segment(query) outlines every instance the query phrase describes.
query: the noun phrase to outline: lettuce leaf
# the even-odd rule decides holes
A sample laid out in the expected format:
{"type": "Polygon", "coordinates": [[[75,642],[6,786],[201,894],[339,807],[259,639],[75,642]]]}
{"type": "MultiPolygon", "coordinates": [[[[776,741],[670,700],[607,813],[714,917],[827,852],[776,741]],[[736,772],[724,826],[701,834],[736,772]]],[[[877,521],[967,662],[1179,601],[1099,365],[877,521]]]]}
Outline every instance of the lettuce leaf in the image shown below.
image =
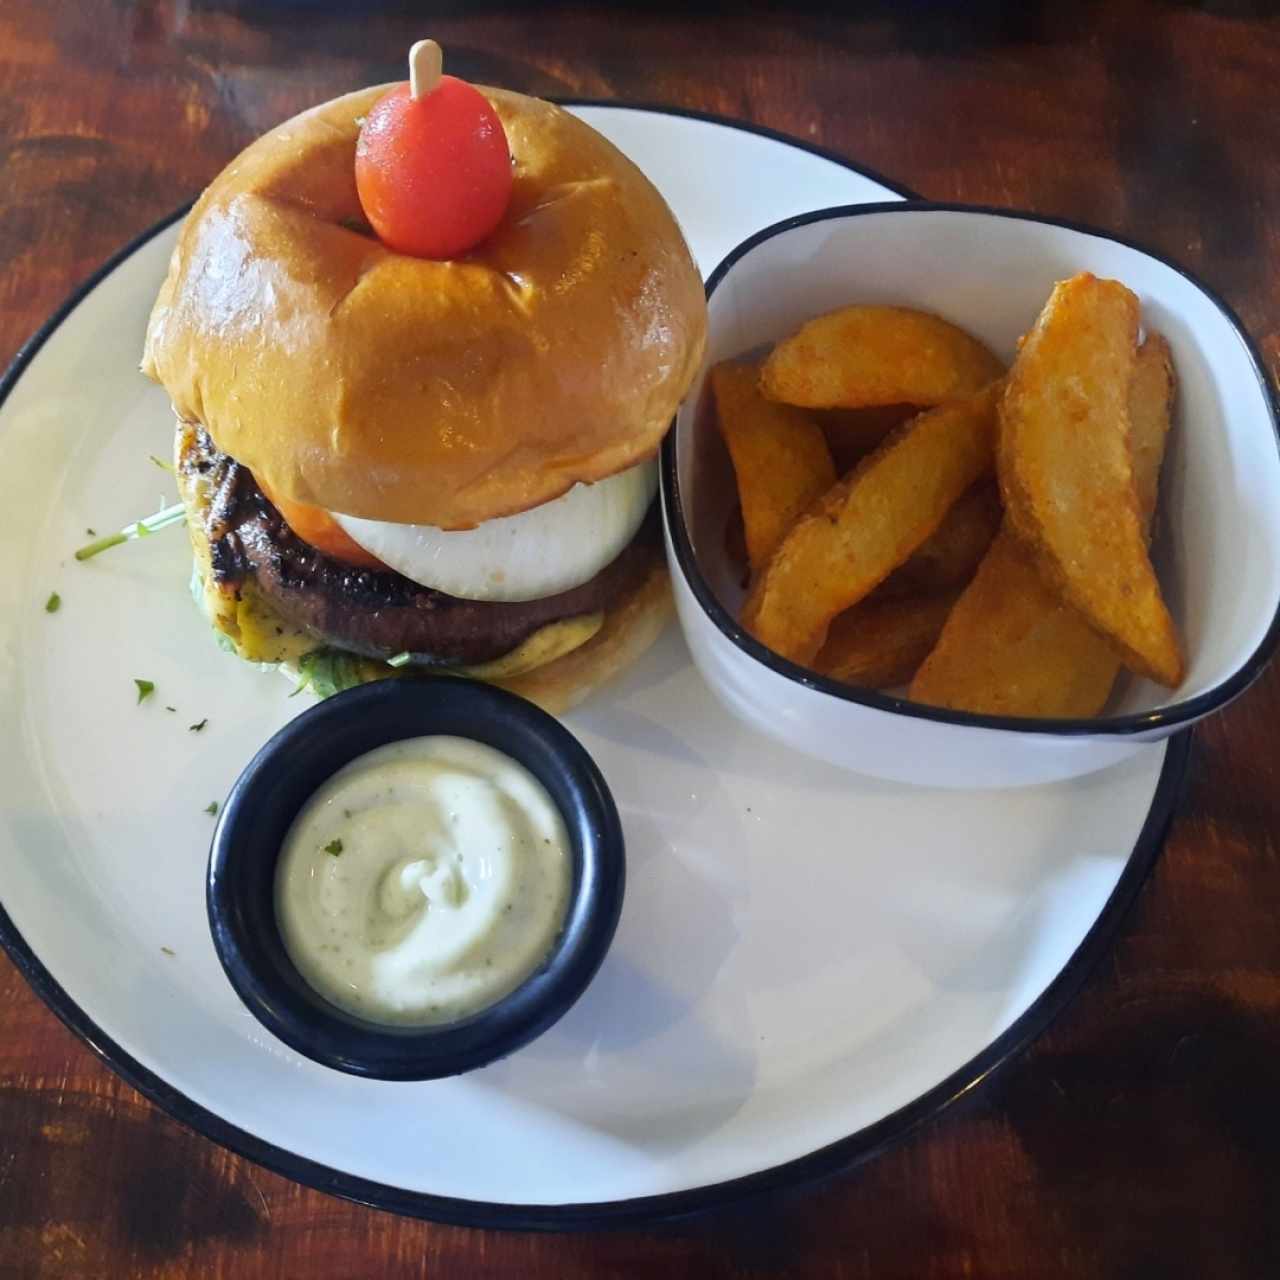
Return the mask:
{"type": "Polygon", "coordinates": [[[325,647],[305,653],[298,661],[299,681],[294,694],[309,689],[322,699],[364,683],[368,680],[367,663],[360,657],[338,649],[325,647]]]}

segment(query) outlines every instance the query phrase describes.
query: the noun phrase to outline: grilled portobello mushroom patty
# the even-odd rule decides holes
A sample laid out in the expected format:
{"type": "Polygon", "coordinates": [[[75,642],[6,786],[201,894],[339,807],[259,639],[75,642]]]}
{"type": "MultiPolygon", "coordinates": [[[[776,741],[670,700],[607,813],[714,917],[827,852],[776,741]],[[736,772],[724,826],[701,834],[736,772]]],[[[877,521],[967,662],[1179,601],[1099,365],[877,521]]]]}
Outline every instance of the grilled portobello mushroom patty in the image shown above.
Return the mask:
{"type": "Polygon", "coordinates": [[[219,450],[199,424],[179,422],[176,454],[179,488],[188,507],[199,572],[204,576],[205,603],[215,620],[227,602],[240,602],[249,589],[256,603],[319,642],[379,660],[407,652],[420,664],[444,667],[481,665],[507,655],[545,628],[568,619],[602,614],[644,583],[662,557],[656,503],[633,540],[619,556],[588,582],[558,595],[522,602],[482,602],[460,599],[417,584],[395,572],[360,569],[328,557],[297,537],[259,488],[250,471],[219,450]]]}

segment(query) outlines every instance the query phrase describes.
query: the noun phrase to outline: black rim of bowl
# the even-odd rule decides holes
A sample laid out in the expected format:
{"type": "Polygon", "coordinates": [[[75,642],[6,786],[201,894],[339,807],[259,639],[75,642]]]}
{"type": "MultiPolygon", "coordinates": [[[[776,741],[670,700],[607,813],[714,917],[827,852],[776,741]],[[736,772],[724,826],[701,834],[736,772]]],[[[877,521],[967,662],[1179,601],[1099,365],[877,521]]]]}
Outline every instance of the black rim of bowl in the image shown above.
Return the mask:
{"type": "Polygon", "coordinates": [[[213,836],[207,880],[207,910],[215,947],[227,976],[246,1007],[275,1036],[305,1056],[340,1071],[386,1080],[419,1080],[455,1075],[508,1055],[543,1032],[568,1010],[589,984],[608,950],[620,914],[625,878],[622,828],[606,782],[586,751],[558,721],[529,702],[493,686],[452,678],[415,677],[380,681],[337,694],[290,721],[259,750],[230,791],[213,836]],[[564,818],[572,849],[573,882],[564,925],[544,964],[493,1006],[455,1022],[427,1027],[384,1026],[341,1011],[310,988],[290,961],[275,923],[274,872],[284,835],[303,804],[335,772],[358,757],[388,743],[431,734],[457,735],[490,745],[521,763],[545,786],[564,818]]]}
{"type": "MultiPolygon", "coordinates": [[[[1176,729],[1219,709],[1243,692],[1261,673],[1280,642],[1280,600],[1265,633],[1249,658],[1217,685],[1197,695],[1147,712],[1099,718],[1027,718],[971,713],[933,707],[873,690],[862,690],[822,676],[777,655],[751,636],[716,598],[696,562],[680,489],[673,427],[661,449],[660,482],[665,522],[679,570],[705,615],[733,645],[775,673],[795,683],[846,702],[935,723],[1027,734],[1066,737],[1123,737],[1176,729]]],[[[1183,276],[1222,312],[1242,344],[1252,366],[1280,451],[1280,402],[1264,370],[1258,349],[1231,307],[1207,285],[1178,264],[1132,240],[1080,223],[1031,213],[988,206],[908,200],[828,207],[782,220],[753,234],[733,249],[714,270],[705,285],[708,301],[737,262],[764,242],[794,229],[820,222],[879,215],[955,212],[1056,226],[1131,248],[1183,276]]]]}
{"type": "MultiPolygon", "coordinates": [[[[801,1157],[731,1180],[622,1200],[551,1204],[512,1204],[409,1190],[356,1175],[291,1151],[242,1128],[193,1099],[111,1037],[45,966],[0,902],[0,943],[29,985],[55,1016],[116,1074],[175,1120],[219,1145],[300,1184],[388,1212],[475,1228],[556,1231],[587,1230],[685,1218],[827,1179],[878,1157],[982,1085],[1042,1034],[1067,1005],[1101,959],[1154,866],[1181,795],[1191,755],[1192,733],[1186,732],[1171,739],[1148,814],[1128,862],[1097,920],[1055,978],[1008,1029],[977,1055],[899,1111],[801,1157]]],[[[128,260],[190,211],[189,200],[124,245],[73,290],[19,350],[0,379],[0,406],[51,337],[82,301],[128,260]]],[[[563,105],[632,109],[703,121],[782,142],[915,199],[915,192],[822,147],[749,122],[684,108],[589,99],[560,99],[563,105]]]]}

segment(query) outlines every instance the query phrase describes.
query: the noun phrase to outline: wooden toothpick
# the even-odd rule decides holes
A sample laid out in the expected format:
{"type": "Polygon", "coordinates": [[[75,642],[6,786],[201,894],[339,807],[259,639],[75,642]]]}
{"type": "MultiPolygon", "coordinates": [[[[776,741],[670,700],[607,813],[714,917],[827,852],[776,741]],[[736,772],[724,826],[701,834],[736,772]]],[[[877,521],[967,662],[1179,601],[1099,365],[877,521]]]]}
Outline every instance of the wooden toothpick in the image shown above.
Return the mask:
{"type": "Polygon", "coordinates": [[[443,59],[441,46],[434,40],[426,39],[415,42],[409,52],[411,96],[415,100],[433,92],[441,78],[443,59]]]}

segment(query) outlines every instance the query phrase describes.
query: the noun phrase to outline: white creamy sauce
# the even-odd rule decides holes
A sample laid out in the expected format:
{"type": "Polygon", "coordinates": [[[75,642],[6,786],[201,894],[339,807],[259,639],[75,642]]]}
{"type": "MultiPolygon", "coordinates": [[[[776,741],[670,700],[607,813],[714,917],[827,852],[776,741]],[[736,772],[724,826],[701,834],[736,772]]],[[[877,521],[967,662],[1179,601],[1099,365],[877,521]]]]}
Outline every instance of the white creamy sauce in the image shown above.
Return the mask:
{"type": "Polygon", "coordinates": [[[570,846],[562,816],[544,787],[519,763],[487,745],[459,737],[430,736],[393,743],[362,756],[339,771],[306,803],[287,833],[275,875],[276,915],[287,951],[307,983],[337,1006],[374,1022],[417,1025],[450,1022],[491,1005],[519,985],[548,955],[565,918],[572,876],[570,846]]]}

